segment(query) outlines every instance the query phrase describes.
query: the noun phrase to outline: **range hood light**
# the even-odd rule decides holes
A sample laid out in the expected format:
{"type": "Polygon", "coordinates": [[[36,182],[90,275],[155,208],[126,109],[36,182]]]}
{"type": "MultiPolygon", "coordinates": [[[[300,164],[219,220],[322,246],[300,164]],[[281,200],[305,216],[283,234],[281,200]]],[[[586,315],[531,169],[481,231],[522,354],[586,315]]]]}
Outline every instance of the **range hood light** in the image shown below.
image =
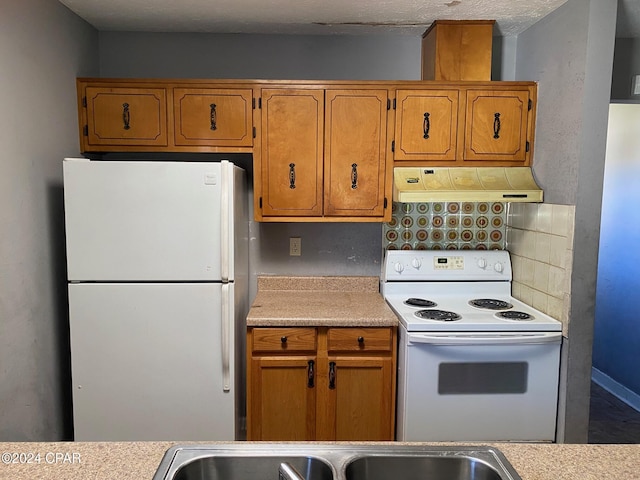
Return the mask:
{"type": "Polygon", "coordinates": [[[405,203],[416,202],[437,202],[456,201],[479,202],[490,201],[497,202],[543,202],[543,191],[537,186],[530,167],[395,167],[394,172],[394,182],[393,201],[405,203]]]}

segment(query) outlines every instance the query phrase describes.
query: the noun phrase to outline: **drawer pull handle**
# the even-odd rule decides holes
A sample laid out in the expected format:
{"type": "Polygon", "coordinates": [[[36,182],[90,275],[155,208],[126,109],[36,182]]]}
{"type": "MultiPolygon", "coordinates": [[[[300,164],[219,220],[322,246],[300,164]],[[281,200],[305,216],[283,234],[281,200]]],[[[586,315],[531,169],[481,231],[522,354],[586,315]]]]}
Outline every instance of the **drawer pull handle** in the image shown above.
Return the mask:
{"type": "Polygon", "coordinates": [[[499,133],[501,128],[500,113],[495,113],[494,116],[494,127],[493,125],[494,133],[494,139],[499,139],[500,137],[499,133]]]}
{"type": "Polygon", "coordinates": [[[430,115],[429,111],[424,113],[423,126],[423,138],[425,139],[429,139],[430,125],[430,115]]]}
{"type": "Polygon", "coordinates": [[[295,170],[295,163],[290,163],[289,166],[289,187],[290,189],[294,189],[296,188],[295,183],[296,179],[295,170]]]}
{"type": "Polygon", "coordinates": [[[357,163],[353,163],[351,167],[352,167],[351,176],[351,188],[353,189],[357,189],[358,177],[357,167],[357,163]]]}
{"type": "Polygon", "coordinates": [[[364,337],[360,336],[357,339],[358,343],[362,345],[364,344],[364,337]]]}
{"type": "Polygon", "coordinates": [[[329,365],[329,389],[335,389],[336,387],[336,370],[335,372],[336,363],[334,362],[330,362],[329,365]]]}
{"type": "Polygon", "coordinates": [[[314,386],[314,362],[315,361],[312,360],[308,361],[308,372],[307,387],[309,388],[313,388],[314,386]]]}
{"type": "Polygon", "coordinates": [[[122,108],[123,106],[123,114],[122,112],[123,120],[123,127],[126,131],[130,129],[130,117],[129,104],[127,103],[123,103],[122,108]]]}
{"type": "Polygon", "coordinates": [[[282,336],[281,339],[280,338],[282,344],[286,344],[287,342],[287,338],[286,336],[282,336]]]}
{"type": "Polygon", "coordinates": [[[210,129],[214,131],[217,129],[217,114],[216,110],[217,106],[215,103],[211,103],[213,104],[210,104],[210,129]]]}

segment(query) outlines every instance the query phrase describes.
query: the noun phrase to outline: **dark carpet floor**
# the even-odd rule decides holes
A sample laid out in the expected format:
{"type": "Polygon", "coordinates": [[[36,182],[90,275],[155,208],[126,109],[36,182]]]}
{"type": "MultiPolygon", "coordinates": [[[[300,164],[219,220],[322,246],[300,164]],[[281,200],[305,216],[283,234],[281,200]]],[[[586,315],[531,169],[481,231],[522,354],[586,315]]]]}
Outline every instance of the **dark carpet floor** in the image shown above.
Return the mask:
{"type": "Polygon", "coordinates": [[[592,381],[591,391],[588,443],[601,444],[609,444],[614,443],[625,444],[640,443],[640,412],[631,407],[592,381]]]}

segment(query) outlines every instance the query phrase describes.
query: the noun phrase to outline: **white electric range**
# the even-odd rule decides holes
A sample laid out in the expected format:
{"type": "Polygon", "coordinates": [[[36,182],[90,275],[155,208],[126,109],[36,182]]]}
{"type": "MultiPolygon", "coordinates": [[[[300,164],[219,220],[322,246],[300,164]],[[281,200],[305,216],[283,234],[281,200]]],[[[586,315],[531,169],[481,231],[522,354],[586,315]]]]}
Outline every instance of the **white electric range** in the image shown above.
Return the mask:
{"type": "Polygon", "coordinates": [[[404,441],[554,441],[555,437],[562,327],[558,321],[511,296],[512,270],[508,251],[455,251],[386,251],[381,278],[381,293],[400,320],[398,362],[397,438],[404,441]]]}

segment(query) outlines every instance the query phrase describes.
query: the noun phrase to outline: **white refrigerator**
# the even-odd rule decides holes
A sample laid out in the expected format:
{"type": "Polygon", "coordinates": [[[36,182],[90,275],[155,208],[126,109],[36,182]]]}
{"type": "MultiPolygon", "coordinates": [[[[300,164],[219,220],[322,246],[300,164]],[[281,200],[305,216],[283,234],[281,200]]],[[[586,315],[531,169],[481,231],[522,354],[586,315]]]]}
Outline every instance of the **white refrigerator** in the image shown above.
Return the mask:
{"type": "Polygon", "coordinates": [[[75,441],[242,440],[245,402],[244,375],[244,331],[248,304],[248,203],[245,171],[229,162],[93,161],[87,159],[65,159],[63,163],[74,431],[75,441]]]}

